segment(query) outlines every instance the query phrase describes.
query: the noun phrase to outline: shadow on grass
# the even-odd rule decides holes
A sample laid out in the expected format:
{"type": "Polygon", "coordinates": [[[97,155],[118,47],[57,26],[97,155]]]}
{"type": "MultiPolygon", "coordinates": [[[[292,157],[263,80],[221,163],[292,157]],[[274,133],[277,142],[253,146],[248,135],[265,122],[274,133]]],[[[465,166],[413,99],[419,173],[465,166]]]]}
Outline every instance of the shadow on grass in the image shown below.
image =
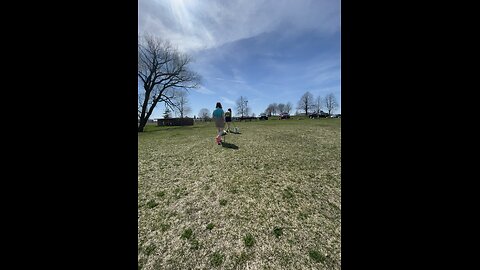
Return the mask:
{"type": "Polygon", "coordinates": [[[239,149],[238,146],[237,146],[234,144],[229,143],[225,142],[222,142],[222,147],[229,148],[237,150],[239,149]]]}

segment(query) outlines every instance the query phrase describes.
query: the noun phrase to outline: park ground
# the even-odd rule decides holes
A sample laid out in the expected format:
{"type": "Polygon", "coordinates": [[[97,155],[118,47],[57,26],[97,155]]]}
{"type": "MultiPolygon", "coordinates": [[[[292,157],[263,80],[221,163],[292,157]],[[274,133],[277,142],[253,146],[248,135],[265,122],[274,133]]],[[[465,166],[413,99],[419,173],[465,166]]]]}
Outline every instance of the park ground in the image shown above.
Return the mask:
{"type": "Polygon", "coordinates": [[[341,269],[341,119],[306,119],[292,118],[285,120],[269,119],[271,120],[234,123],[240,130],[240,134],[227,134],[223,146],[214,143],[215,130],[213,122],[197,123],[193,126],[173,127],[159,127],[149,124],[143,133],[138,133],[138,269],[341,269]]]}

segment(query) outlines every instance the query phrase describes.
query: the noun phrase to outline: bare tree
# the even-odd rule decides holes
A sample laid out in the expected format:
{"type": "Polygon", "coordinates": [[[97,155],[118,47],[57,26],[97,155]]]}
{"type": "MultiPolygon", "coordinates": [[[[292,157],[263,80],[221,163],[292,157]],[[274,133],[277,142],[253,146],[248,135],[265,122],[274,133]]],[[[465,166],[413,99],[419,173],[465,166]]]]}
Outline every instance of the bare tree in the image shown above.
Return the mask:
{"type": "Polygon", "coordinates": [[[301,110],[305,112],[305,115],[308,115],[308,111],[312,109],[314,105],[314,99],[312,94],[308,91],[301,97],[301,98],[298,103],[297,109],[301,110]]]}
{"type": "Polygon", "coordinates": [[[291,102],[287,102],[289,103],[285,104],[284,111],[285,109],[285,112],[290,114],[291,111],[293,106],[292,106],[291,102]]]}
{"type": "Polygon", "coordinates": [[[180,114],[180,118],[183,118],[190,113],[191,113],[191,109],[188,105],[189,99],[188,101],[187,93],[188,92],[175,90],[174,98],[173,102],[175,105],[175,109],[174,111],[179,113],[180,114]]]}
{"type": "Polygon", "coordinates": [[[276,115],[278,110],[278,104],[277,103],[273,103],[272,106],[272,111],[273,115],[276,115]]]}
{"type": "Polygon", "coordinates": [[[138,132],[143,132],[145,126],[158,102],[164,102],[166,106],[172,109],[176,107],[174,102],[175,92],[170,90],[185,90],[198,87],[200,82],[200,76],[187,68],[191,61],[187,55],[182,54],[169,43],[153,36],[139,36],[138,43],[138,78],[143,87],[144,93],[142,93],[138,109],[138,115],[139,121],[138,132]]]}
{"type": "Polygon", "coordinates": [[[276,110],[278,109],[277,107],[279,106],[275,103],[270,103],[272,104],[269,104],[266,111],[268,111],[269,116],[274,115],[276,114],[276,110]]]}
{"type": "Polygon", "coordinates": [[[269,116],[276,115],[278,111],[278,113],[284,113],[282,112],[290,113],[292,109],[292,105],[289,101],[287,104],[279,103],[280,104],[274,103],[269,104],[265,111],[265,113],[269,116]]]}
{"type": "Polygon", "coordinates": [[[199,118],[205,119],[206,120],[210,118],[210,111],[206,108],[202,108],[199,112],[199,118]]]}
{"type": "Polygon", "coordinates": [[[338,104],[333,93],[329,93],[325,98],[325,106],[328,111],[328,113],[330,116],[332,111],[333,112],[338,106],[338,104]]]}
{"type": "Polygon", "coordinates": [[[241,96],[236,102],[237,115],[238,113],[239,115],[240,113],[241,117],[248,116],[249,109],[248,105],[248,101],[246,97],[241,96]]]}
{"type": "Polygon", "coordinates": [[[271,116],[273,111],[272,104],[269,104],[267,108],[266,107],[265,112],[269,117],[271,116]]]}
{"type": "Polygon", "coordinates": [[[322,108],[322,99],[320,95],[315,99],[314,105],[314,109],[317,114],[319,114],[322,108]]]}
{"type": "MultiPolygon", "coordinates": [[[[139,92],[138,95],[138,108],[141,108],[144,100],[144,95],[145,97],[144,93],[139,92]]],[[[138,121],[139,124],[140,122],[140,114],[137,115],[138,121]]]]}

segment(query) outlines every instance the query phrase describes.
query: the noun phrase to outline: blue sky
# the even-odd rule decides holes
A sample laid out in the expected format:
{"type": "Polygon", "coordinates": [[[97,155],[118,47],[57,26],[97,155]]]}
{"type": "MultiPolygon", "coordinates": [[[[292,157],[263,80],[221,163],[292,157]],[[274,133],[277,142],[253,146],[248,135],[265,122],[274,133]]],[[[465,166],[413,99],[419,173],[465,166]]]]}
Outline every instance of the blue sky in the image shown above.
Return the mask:
{"type": "MultiPolygon", "coordinates": [[[[200,108],[208,108],[212,113],[216,102],[220,101],[225,109],[231,107],[236,116],[235,101],[241,96],[247,97],[249,106],[256,115],[264,111],[270,103],[293,103],[293,114],[301,96],[307,91],[322,98],[333,92],[340,106],[334,113],[341,113],[340,60],[340,0],[284,1],[280,0],[254,1],[235,0],[231,1],[185,0],[139,0],[138,29],[139,34],[148,33],[170,40],[178,49],[191,55],[194,61],[190,67],[202,76],[202,84],[200,88],[189,91],[189,106],[193,109],[189,116],[198,115],[200,108]]],[[[164,106],[160,104],[151,118],[158,118],[163,114],[164,106]]]]}

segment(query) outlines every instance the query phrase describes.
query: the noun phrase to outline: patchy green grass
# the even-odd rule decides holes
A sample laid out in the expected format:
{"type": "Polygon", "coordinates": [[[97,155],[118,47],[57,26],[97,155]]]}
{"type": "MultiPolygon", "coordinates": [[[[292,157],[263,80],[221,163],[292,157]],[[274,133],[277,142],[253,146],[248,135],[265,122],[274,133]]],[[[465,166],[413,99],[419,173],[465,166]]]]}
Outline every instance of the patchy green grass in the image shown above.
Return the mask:
{"type": "Polygon", "coordinates": [[[181,236],[181,238],[186,239],[190,239],[193,233],[192,229],[188,228],[189,229],[184,230],[181,236]]]}
{"type": "Polygon", "coordinates": [[[227,200],[225,199],[221,199],[219,202],[219,203],[221,206],[225,206],[227,204],[227,200]]]}
{"type": "Polygon", "coordinates": [[[236,268],[238,269],[242,269],[246,268],[244,266],[247,262],[247,261],[251,259],[251,255],[243,251],[238,255],[235,255],[234,258],[234,263],[236,268]]]}
{"type": "Polygon", "coordinates": [[[283,192],[283,198],[286,199],[290,199],[294,197],[294,192],[293,194],[292,186],[291,188],[290,186],[286,188],[283,192]]]}
{"type": "Polygon", "coordinates": [[[198,250],[200,248],[200,244],[198,240],[196,239],[192,239],[190,242],[191,246],[189,247],[193,250],[198,250]]]}
{"type": "Polygon", "coordinates": [[[147,202],[147,207],[149,208],[153,208],[157,206],[158,204],[155,200],[151,200],[147,202]]]}
{"type": "Polygon", "coordinates": [[[324,255],[319,252],[315,250],[311,250],[309,253],[310,258],[311,258],[316,262],[324,262],[326,258],[325,257],[324,255]]]}
{"type": "Polygon", "coordinates": [[[255,241],[254,237],[249,233],[243,238],[245,246],[248,247],[252,247],[254,245],[255,241]]]}
{"type": "Polygon", "coordinates": [[[341,178],[341,119],[287,119],[233,123],[241,129],[241,134],[227,134],[224,139],[229,145],[215,145],[215,129],[212,122],[183,127],[159,127],[148,125],[145,132],[138,134],[138,266],[144,270],[159,269],[318,269],[341,269],[341,198],[340,194],[341,178]],[[247,248],[247,234],[252,236],[248,243],[254,243],[247,248]]]}
{"type": "Polygon", "coordinates": [[[160,226],[161,231],[164,232],[168,230],[169,228],[170,230],[170,224],[167,224],[161,223],[160,226]]]}
{"type": "Polygon", "coordinates": [[[280,237],[283,233],[283,229],[279,227],[275,227],[273,230],[273,232],[276,237],[280,237]]]}
{"type": "Polygon", "coordinates": [[[211,265],[214,265],[212,266],[217,267],[221,265],[224,259],[224,255],[223,254],[219,252],[216,252],[211,255],[211,265]]]}
{"type": "Polygon", "coordinates": [[[149,244],[151,245],[146,246],[144,250],[144,251],[147,256],[151,255],[155,250],[156,248],[155,244],[149,244]]]}

